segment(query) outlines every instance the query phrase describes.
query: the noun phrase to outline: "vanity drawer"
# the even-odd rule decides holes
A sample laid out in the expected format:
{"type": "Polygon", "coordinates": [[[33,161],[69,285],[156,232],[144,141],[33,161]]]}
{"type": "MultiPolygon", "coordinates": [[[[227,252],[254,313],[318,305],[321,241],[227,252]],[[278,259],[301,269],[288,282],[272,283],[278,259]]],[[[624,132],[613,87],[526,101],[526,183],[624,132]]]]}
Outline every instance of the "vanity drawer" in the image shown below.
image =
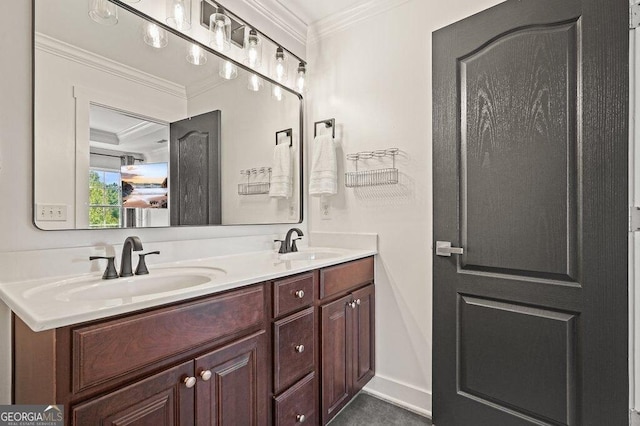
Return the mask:
{"type": "Polygon", "coordinates": [[[314,373],[310,373],[301,380],[275,399],[274,409],[276,426],[289,426],[298,425],[303,422],[310,425],[316,425],[318,422],[315,407],[316,393],[315,395],[316,383],[314,373]]]}
{"type": "Polygon", "coordinates": [[[314,273],[312,272],[291,278],[275,281],[273,285],[273,314],[274,318],[287,314],[312,304],[314,299],[314,273]]]}
{"type": "Polygon", "coordinates": [[[72,333],[73,392],[77,393],[90,387],[120,376],[139,371],[156,363],[199,346],[221,340],[247,329],[256,328],[264,323],[264,285],[259,285],[182,305],[164,308],[151,313],[147,312],[94,325],[76,328],[72,333]]]}
{"type": "Polygon", "coordinates": [[[278,393],[312,370],[314,366],[314,355],[315,351],[314,338],[314,308],[310,307],[298,313],[289,316],[274,323],[274,392],[278,393]]]}
{"type": "Polygon", "coordinates": [[[350,262],[331,267],[325,268],[320,271],[320,300],[332,296],[345,293],[356,287],[372,282],[374,278],[374,262],[373,257],[369,257],[363,259],[350,262]]]}

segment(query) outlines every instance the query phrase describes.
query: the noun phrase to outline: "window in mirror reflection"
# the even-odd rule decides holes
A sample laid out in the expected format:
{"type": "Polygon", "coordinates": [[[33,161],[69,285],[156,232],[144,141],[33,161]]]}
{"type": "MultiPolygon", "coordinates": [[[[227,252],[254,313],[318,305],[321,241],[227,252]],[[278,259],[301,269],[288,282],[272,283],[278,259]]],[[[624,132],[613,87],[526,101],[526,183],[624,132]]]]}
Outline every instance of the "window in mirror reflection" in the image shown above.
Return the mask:
{"type": "Polygon", "coordinates": [[[119,171],[105,170],[95,168],[91,168],[89,174],[89,224],[91,228],[119,228],[121,225],[120,217],[121,218],[122,199],[120,186],[121,176],[119,171]]]}

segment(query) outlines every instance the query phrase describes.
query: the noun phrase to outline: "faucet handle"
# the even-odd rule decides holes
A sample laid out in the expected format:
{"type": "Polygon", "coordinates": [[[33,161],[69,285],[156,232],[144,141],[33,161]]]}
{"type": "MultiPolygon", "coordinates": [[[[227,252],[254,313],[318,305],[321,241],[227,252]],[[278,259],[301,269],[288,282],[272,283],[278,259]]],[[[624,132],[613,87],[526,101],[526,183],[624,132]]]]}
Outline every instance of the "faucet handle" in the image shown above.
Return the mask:
{"type": "Polygon", "coordinates": [[[102,276],[102,279],[115,279],[119,277],[118,273],[115,267],[115,256],[90,256],[89,259],[91,261],[101,259],[106,259],[108,262],[105,271],[102,276]]]}
{"type": "Polygon", "coordinates": [[[296,241],[302,239],[301,237],[296,237],[298,238],[294,238],[291,243],[291,252],[297,252],[298,250],[296,243],[296,241]]]}
{"type": "Polygon", "coordinates": [[[285,242],[285,240],[279,240],[277,239],[273,241],[276,242],[280,242],[280,247],[278,253],[282,254],[287,253],[287,248],[285,242]]]}
{"type": "Polygon", "coordinates": [[[160,254],[160,251],[154,251],[146,253],[142,254],[139,254],[139,260],[135,273],[135,275],[144,275],[149,274],[149,272],[147,268],[145,260],[145,256],[155,254],[160,254]]]}

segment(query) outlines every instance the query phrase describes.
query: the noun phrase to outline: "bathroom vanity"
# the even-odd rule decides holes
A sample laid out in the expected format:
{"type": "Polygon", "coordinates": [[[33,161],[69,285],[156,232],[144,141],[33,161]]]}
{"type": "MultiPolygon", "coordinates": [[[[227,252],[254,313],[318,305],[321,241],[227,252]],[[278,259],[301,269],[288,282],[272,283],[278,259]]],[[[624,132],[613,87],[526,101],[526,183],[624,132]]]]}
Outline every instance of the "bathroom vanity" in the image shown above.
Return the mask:
{"type": "MultiPolygon", "coordinates": [[[[14,391],[16,404],[54,403],[65,404],[67,425],[171,424],[176,425],[261,425],[325,424],[374,376],[374,261],[371,254],[336,257],[331,261],[301,260],[275,263],[289,272],[274,272],[273,278],[252,283],[245,277],[236,276],[232,266],[227,267],[229,287],[208,294],[94,320],[60,326],[35,332],[18,315],[14,315],[14,391]]],[[[239,255],[236,264],[244,264],[239,255]]]]}

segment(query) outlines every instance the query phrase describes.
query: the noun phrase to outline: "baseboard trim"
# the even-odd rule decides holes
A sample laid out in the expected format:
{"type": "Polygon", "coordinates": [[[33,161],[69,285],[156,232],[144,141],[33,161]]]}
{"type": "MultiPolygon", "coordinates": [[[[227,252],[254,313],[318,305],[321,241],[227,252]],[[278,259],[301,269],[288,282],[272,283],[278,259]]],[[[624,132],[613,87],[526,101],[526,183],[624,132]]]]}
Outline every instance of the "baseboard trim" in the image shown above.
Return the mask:
{"type": "Polygon", "coordinates": [[[432,418],[432,393],[416,387],[384,376],[376,375],[364,388],[362,391],[373,396],[422,416],[432,418]]]}

